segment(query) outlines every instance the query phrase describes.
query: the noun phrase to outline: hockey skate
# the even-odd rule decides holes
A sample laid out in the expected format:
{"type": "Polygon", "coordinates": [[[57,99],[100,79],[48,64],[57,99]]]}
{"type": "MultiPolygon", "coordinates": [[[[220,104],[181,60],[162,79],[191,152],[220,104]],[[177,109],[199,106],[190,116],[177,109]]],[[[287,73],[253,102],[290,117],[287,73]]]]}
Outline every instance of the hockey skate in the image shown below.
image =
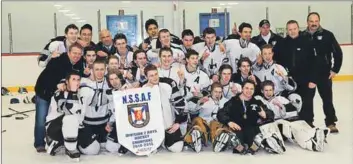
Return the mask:
{"type": "Polygon", "coordinates": [[[230,145],[233,149],[233,153],[245,154],[244,153],[246,152],[246,148],[243,145],[240,140],[236,135],[234,132],[229,132],[230,140],[229,138],[230,145]]]}
{"type": "Polygon", "coordinates": [[[48,143],[47,153],[51,155],[51,156],[55,156],[64,146],[63,144],[59,142],[54,140],[50,140],[48,143]]]}
{"type": "Polygon", "coordinates": [[[71,151],[66,149],[66,152],[65,150],[67,156],[71,159],[70,160],[77,162],[81,161],[80,160],[80,152],[76,149],[71,151]]]}
{"type": "Polygon", "coordinates": [[[283,143],[276,134],[273,134],[272,136],[265,139],[265,144],[264,142],[265,146],[266,144],[265,149],[268,151],[272,153],[279,154],[281,154],[285,152],[286,150],[283,143]]]}
{"type": "Polygon", "coordinates": [[[198,153],[199,152],[201,151],[202,147],[202,141],[201,137],[202,139],[201,132],[198,130],[194,129],[191,133],[192,141],[191,147],[192,147],[194,151],[198,153]]]}
{"type": "Polygon", "coordinates": [[[118,155],[121,156],[127,153],[128,152],[128,148],[127,150],[124,146],[121,145],[119,149],[118,150],[118,155]]]}
{"type": "Polygon", "coordinates": [[[313,147],[311,148],[315,151],[320,152],[324,151],[325,138],[325,133],[323,129],[321,129],[317,128],[314,136],[311,140],[313,144],[312,145],[313,147]]]}
{"type": "Polygon", "coordinates": [[[213,143],[213,151],[215,152],[219,152],[223,151],[227,148],[229,141],[230,135],[226,132],[222,131],[224,132],[222,132],[216,137],[214,142],[213,143]]]}

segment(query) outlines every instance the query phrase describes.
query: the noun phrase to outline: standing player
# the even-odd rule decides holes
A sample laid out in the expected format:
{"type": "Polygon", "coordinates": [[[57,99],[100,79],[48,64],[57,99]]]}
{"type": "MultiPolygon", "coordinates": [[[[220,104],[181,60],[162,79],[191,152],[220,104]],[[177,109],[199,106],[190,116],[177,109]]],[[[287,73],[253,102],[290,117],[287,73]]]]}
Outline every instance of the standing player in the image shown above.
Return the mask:
{"type": "Polygon", "coordinates": [[[228,58],[229,58],[229,64],[232,66],[234,73],[238,70],[237,64],[240,59],[244,57],[248,57],[253,64],[255,63],[257,58],[260,54],[260,50],[255,44],[250,42],[251,37],[252,27],[249,23],[243,23],[239,26],[239,30],[241,34],[241,38],[239,40],[237,39],[231,39],[223,41],[223,43],[225,46],[228,58]]]}
{"type": "Polygon", "coordinates": [[[218,81],[218,76],[217,76],[219,67],[224,63],[228,63],[228,58],[226,58],[226,54],[222,52],[219,46],[216,42],[216,31],[212,28],[209,27],[204,29],[203,34],[204,39],[205,37],[205,43],[202,42],[197,44],[193,45],[193,49],[195,49],[200,55],[200,64],[207,74],[214,81],[218,81]]]}
{"type": "Polygon", "coordinates": [[[46,132],[47,136],[46,138],[48,146],[47,152],[53,156],[58,152],[64,144],[66,154],[72,159],[79,160],[80,156],[80,153],[77,148],[78,134],[79,128],[82,124],[84,116],[84,108],[82,108],[82,103],[79,99],[78,90],[80,83],[80,76],[78,72],[73,71],[68,74],[65,80],[67,87],[64,91],[57,91],[51,99],[48,115],[46,119],[46,132]]]}
{"type": "Polygon", "coordinates": [[[228,64],[224,64],[219,68],[220,84],[221,84],[223,89],[223,93],[222,97],[226,98],[228,100],[230,99],[237,94],[241,93],[241,85],[237,83],[232,82],[231,80],[232,72],[233,72],[232,67],[228,64]]]}
{"type": "Polygon", "coordinates": [[[329,127],[332,133],[338,133],[335,122],[337,122],[337,118],[334,107],[333,103],[332,80],[339,72],[342,65],[342,61],[343,55],[341,48],[338,43],[333,33],[323,28],[320,24],[320,15],[316,12],[311,12],[307,17],[307,21],[308,27],[304,34],[310,38],[311,42],[314,46],[316,55],[316,60],[318,64],[317,69],[319,70],[317,78],[317,86],[318,90],[323,102],[323,108],[325,116],[326,116],[325,121],[326,126],[329,127]],[[332,57],[334,62],[332,67],[332,57]]]}
{"type": "Polygon", "coordinates": [[[257,62],[254,66],[253,72],[255,76],[257,76],[262,82],[266,80],[269,80],[275,83],[275,95],[281,95],[285,97],[288,97],[288,95],[296,90],[296,82],[290,77],[288,77],[288,74],[284,67],[278,64],[273,61],[273,49],[272,45],[268,44],[266,44],[262,47],[261,54],[257,62]]]}
{"type": "Polygon", "coordinates": [[[159,86],[161,97],[161,103],[163,115],[165,130],[165,136],[164,145],[167,150],[174,152],[181,152],[183,148],[182,133],[181,135],[180,124],[187,121],[187,117],[185,109],[185,100],[180,93],[175,81],[169,78],[159,78],[157,67],[153,65],[147,65],[144,70],[149,82],[142,87],[154,87],[157,85],[159,86]]]}
{"type": "Polygon", "coordinates": [[[171,35],[168,29],[161,29],[158,34],[158,40],[160,41],[161,45],[161,47],[157,49],[153,49],[152,47],[149,47],[147,52],[146,53],[151,64],[156,64],[158,67],[159,63],[159,52],[158,52],[160,48],[167,47],[171,48],[173,52],[173,62],[177,62],[182,63],[185,57],[185,55],[184,53],[178,44],[175,44],[171,42],[171,35]]]}
{"type": "Polygon", "coordinates": [[[84,52],[83,59],[84,59],[83,64],[83,68],[85,68],[81,71],[82,77],[89,77],[91,75],[92,69],[91,71],[94,61],[95,61],[97,56],[95,50],[95,48],[90,46],[88,46],[84,48],[84,52]]]}
{"type": "Polygon", "coordinates": [[[122,69],[129,69],[133,60],[133,52],[128,49],[127,44],[127,39],[125,35],[121,33],[117,34],[116,34],[113,40],[115,46],[117,51],[116,52],[114,55],[118,57],[119,59],[120,64],[119,64],[122,69]]]}

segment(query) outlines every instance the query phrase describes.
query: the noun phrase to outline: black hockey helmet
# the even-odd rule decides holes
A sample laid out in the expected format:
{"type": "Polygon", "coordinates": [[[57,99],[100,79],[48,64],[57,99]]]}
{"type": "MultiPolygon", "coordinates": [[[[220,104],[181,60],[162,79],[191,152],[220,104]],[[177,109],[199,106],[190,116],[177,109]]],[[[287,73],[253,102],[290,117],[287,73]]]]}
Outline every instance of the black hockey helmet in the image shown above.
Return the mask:
{"type": "Polygon", "coordinates": [[[20,102],[21,101],[17,98],[13,98],[11,99],[10,100],[10,104],[19,104],[20,102]]]}
{"type": "Polygon", "coordinates": [[[9,95],[9,90],[7,88],[3,87],[1,87],[1,94],[2,96],[7,95],[9,95]]]}
{"type": "Polygon", "coordinates": [[[28,93],[27,89],[23,87],[21,87],[18,89],[18,93],[23,94],[28,93]]]}

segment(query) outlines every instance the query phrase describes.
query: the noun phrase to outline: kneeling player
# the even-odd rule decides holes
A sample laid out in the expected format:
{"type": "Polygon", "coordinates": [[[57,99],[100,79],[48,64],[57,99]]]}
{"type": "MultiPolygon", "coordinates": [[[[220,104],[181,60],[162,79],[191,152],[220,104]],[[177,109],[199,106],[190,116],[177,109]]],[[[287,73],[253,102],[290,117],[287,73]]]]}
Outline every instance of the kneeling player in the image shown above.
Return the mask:
{"type": "Polygon", "coordinates": [[[60,149],[58,149],[64,145],[66,154],[72,159],[77,159],[78,161],[80,157],[80,153],[77,149],[77,142],[79,127],[82,122],[84,114],[82,106],[82,102],[80,102],[77,92],[80,84],[80,76],[78,72],[70,72],[66,78],[66,83],[67,89],[64,91],[59,91],[52,97],[50,106],[47,118],[46,126],[46,130],[47,136],[46,138],[48,145],[47,153],[54,156],[60,149]]]}
{"type": "Polygon", "coordinates": [[[313,128],[304,121],[302,120],[298,120],[298,113],[300,112],[302,104],[300,97],[292,100],[289,100],[281,96],[274,96],[274,83],[271,81],[264,81],[262,84],[263,97],[257,95],[256,99],[261,100],[265,105],[275,113],[275,119],[277,119],[276,123],[277,123],[284,137],[293,142],[293,138],[302,148],[314,151],[324,151],[324,144],[326,137],[329,133],[329,129],[325,128],[321,129],[322,128],[313,128]]]}
{"type": "MultiPolygon", "coordinates": [[[[242,87],[242,93],[231,98],[228,102],[224,104],[224,107],[219,110],[217,114],[217,118],[222,124],[227,125],[230,131],[228,135],[225,131],[218,136],[230,139],[223,142],[223,146],[216,150],[221,151],[225,150],[228,144],[228,140],[233,149],[233,153],[238,153],[243,154],[250,153],[254,154],[262,144],[275,151],[281,152],[278,148],[281,144],[279,138],[274,135],[271,135],[275,142],[268,143],[269,140],[264,140],[268,142],[263,143],[262,136],[259,126],[259,122],[266,120],[271,120],[274,112],[267,110],[263,103],[257,100],[253,97],[255,85],[252,81],[245,81],[242,87]],[[258,143],[258,138],[260,138],[258,143]]],[[[218,137],[217,135],[216,141],[218,137]]]]}
{"type": "MultiPolygon", "coordinates": [[[[110,102],[113,110],[110,118],[109,121],[106,126],[105,129],[108,133],[106,145],[106,150],[112,153],[118,152],[120,156],[121,155],[122,155],[128,152],[128,151],[125,147],[120,145],[118,142],[116,127],[115,115],[115,111],[112,93],[110,97],[110,102]]],[[[108,72],[109,86],[111,87],[112,91],[116,91],[121,90],[132,88],[132,86],[128,84],[126,84],[122,86],[121,82],[122,80],[120,74],[118,70],[111,70],[108,72]]]]}
{"type": "Polygon", "coordinates": [[[185,143],[192,148],[195,152],[200,152],[202,148],[202,144],[207,145],[210,137],[213,146],[215,146],[214,142],[216,134],[227,129],[221,128],[222,126],[217,120],[216,116],[218,111],[223,105],[227,100],[227,99],[222,96],[223,92],[222,89],[222,85],[219,83],[213,83],[211,87],[211,94],[208,98],[208,100],[204,103],[199,102],[197,107],[199,112],[197,117],[192,120],[192,126],[187,133],[184,138],[185,143]]]}
{"type": "Polygon", "coordinates": [[[183,148],[183,144],[182,136],[180,128],[180,124],[187,121],[187,116],[185,112],[185,104],[186,104],[185,100],[179,91],[178,87],[175,81],[169,78],[159,78],[157,67],[153,65],[147,65],[144,70],[147,77],[148,81],[143,87],[152,87],[156,85],[160,85],[159,86],[161,97],[161,103],[164,121],[165,131],[165,138],[164,142],[162,146],[168,150],[172,152],[181,152],[183,148]]]}

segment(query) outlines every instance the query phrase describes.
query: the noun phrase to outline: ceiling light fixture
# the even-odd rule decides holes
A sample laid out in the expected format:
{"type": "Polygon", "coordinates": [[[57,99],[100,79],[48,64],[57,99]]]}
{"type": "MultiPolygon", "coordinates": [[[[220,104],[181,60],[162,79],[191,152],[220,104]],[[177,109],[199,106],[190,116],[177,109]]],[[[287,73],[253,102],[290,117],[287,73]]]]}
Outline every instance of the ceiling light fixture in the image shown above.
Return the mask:
{"type": "Polygon", "coordinates": [[[71,17],[77,16],[75,14],[71,13],[67,14],[64,15],[71,17]]]}
{"type": "Polygon", "coordinates": [[[81,19],[78,17],[72,17],[71,19],[77,20],[81,19]]]}
{"type": "Polygon", "coordinates": [[[79,21],[75,21],[79,23],[86,22],[86,20],[77,20],[79,21]]]}
{"type": "Polygon", "coordinates": [[[235,2],[231,2],[227,4],[230,5],[236,5],[240,3],[235,2]]]}
{"type": "Polygon", "coordinates": [[[71,10],[58,10],[59,12],[66,13],[70,11],[71,10]]]}

